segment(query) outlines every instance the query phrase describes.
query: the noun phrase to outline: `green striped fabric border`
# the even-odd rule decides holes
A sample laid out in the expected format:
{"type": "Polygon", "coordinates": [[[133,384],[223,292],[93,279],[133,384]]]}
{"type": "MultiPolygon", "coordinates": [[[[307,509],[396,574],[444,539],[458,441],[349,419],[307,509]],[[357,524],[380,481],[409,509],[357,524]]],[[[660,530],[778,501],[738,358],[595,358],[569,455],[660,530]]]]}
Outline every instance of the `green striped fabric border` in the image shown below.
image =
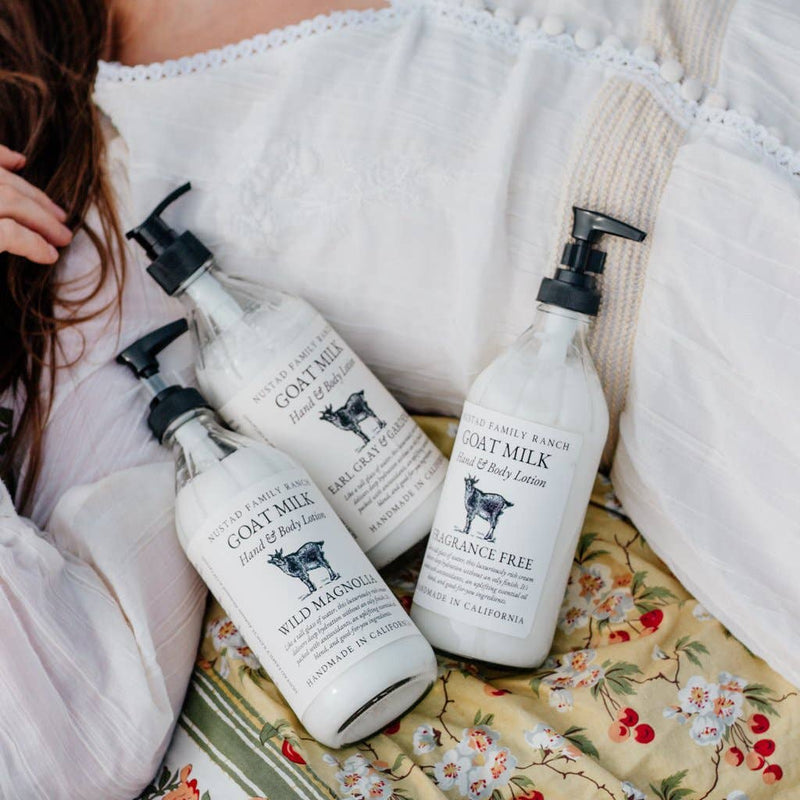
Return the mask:
{"type": "Polygon", "coordinates": [[[272,800],[334,800],[337,796],[309,767],[293,763],[283,756],[278,742],[273,738],[261,744],[260,731],[265,721],[251,705],[220,675],[197,668],[185,699],[179,725],[203,752],[249,797],[266,797],[272,800]]]}

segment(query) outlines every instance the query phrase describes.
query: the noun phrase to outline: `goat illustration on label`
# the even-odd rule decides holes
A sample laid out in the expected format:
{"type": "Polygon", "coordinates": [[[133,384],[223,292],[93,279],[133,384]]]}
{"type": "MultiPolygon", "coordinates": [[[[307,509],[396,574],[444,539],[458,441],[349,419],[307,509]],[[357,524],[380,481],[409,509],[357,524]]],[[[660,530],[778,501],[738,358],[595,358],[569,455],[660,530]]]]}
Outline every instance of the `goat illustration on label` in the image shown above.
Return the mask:
{"type": "Polygon", "coordinates": [[[363,443],[360,449],[367,445],[371,438],[362,428],[360,423],[370,419],[377,423],[377,431],[387,426],[386,422],[380,419],[370,407],[364,397],[364,389],[351,394],[343,406],[334,410],[330,404],[321,412],[320,418],[340,429],[354,433],[361,439],[363,443]]]}
{"type": "Polygon", "coordinates": [[[495,530],[500,517],[506,509],[515,505],[499,494],[484,492],[475,487],[479,479],[472,476],[464,477],[465,487],[465,496],[464,503],[467,515],[463,533],[469,535],[472,524],[476,517],[486,520],[490,527],[484,538],[485,541],[495,542],[495,530]]]}
{"type": "Polygon", "coordinates": [[[286,574],[302,581],[308,590],[306,597],[315,592],[317,588],[309,576],[310,571],[317,568],[323,568],[327,570],[331,582],[342,577],[332,569],[323,552],[324,541],[306,542],[294,552],[284,555],[280,548],[270,555],[268,561],[276,566],[286,574]]]}

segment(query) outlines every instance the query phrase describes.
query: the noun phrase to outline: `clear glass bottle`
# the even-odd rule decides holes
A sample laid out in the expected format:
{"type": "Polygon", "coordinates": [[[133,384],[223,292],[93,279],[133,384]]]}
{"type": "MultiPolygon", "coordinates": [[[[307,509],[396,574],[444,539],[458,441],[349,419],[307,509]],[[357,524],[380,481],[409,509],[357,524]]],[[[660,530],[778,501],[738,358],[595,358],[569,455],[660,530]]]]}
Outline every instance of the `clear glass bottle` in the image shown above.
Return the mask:
{"type": "Polygon", "coordinates": [[[200,387],[228,424],[249,436],[265,439],[296,458],[307,470],[372,562],[380,568],[404,552],[429,532],[446,470],[446,459],[333,328],[309,303],[298,297],[231,278],[216,270],[212,255],[188,230],[179,236],[163,222],[159,214],[188,188],[187,184],[165,199],[143,224],[128,234],[144,247],[152,261],[148,270],[167,293],[187,299],[199,348],[196,370],[200,387]]]}
{"type": "Polygon", "coordinates": [[[224,429],[197,390],[165,385],[158,377],[155,354],[187,326],[183,325],[165,326],[125,349],[119,358],[149,385],[154,396],[148,420],[155,437],[172,449],[176,462],[176,526],[179,539],[188,557],[309,733],[326,746],[337,748],[376,732],[409,708],[434,683],[437,665],[432,650],[303,468],[286,454],[268,444],[224,429]]]}
{"type": "Polygon", "coordinates": [[[446,651],[507,666],[530,667],[543,661],[549,651],[572,559],[607,434],[609,416],[601,386],[586,344],[587,316],[540,303],[537,321],[506,351],[479,375],[468,394],[445,487],[412,607],[412,617],[431,644],[446,651]],[[471,507],[474,511],[468,533],[466,523],[471,507]],[[540,446],[532,441],[534,437],[551,443],[540,446]]]}
{"type": "Polygon", "coordinates": [[[643,233],[595,212],[576,209],[575,244],[567,246],[557,278],[543,281],[537,315],[533,325],[479,375],[468,394],[412,605],[412,617],[433,646],[462,656],[518,667],[534,667],[543,661],[550,649],[573,555],[608,432],[608,412],[602,388],[586,343],[589,322],[599,308],[599,293],[591,273],[603,270],[603,254],[591,248],[599,233],[611,233],[641,240],[643,233]]]}

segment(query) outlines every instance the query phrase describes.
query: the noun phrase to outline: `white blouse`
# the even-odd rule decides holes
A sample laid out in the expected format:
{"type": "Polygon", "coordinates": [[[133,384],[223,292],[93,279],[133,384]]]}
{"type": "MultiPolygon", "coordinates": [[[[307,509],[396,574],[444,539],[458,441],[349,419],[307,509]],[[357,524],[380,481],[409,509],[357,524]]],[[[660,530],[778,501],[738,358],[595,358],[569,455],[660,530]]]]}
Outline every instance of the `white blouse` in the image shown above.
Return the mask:
{"type": "MultiPolygon", "coordinates": [[[[334,14],[180,61],[133,68],[102,64],[95,99],[117,128],[111,144],[124,226],[136,224],[171,189],[189,179],[195,188],[166,214],[176,228],[194,230],[229,271],[303,295],[324,313],[402,401],[417,411],[456,413],[476,373],[531,322],[539,281],[556,267],[573,201],[588,200],[651,231],[645,246],[610,242],[606,294],[594,344],[620,430],[612,474],[628,514],[688,588],[742,640],[795,683],[800,683],[800,638],[797,634],[800,432],[792,401],[800,385],[800,189],[800,74],[797,47],[800,13],[789,0],[665,4],[553,0],[463,4],[446,0],[397,0],[383,11],[334,14]]],[[[168,738],[194,655],[204,592],[176,544],[171,520],[171,467],[144,427],[145,399],[113,356],[122,345],[182,312],[144,273],[141,255],[132,253],[120,338],[101,320],[84,328],[89,351],[77,365],[61,372],[45,446],[44,472],[29,515],[45,534],[17,516],[5,494],[0,509],[0,632],[13,646],[0,650],[0,783],[4,796],[132,797],[150,778],[168,738]]],[[[75,242],[63,268],[79,272],[94,264],[86,243],[75,242]]],[[[192,356],[184,342],[170,358],[186,377],[192,356]]]]}

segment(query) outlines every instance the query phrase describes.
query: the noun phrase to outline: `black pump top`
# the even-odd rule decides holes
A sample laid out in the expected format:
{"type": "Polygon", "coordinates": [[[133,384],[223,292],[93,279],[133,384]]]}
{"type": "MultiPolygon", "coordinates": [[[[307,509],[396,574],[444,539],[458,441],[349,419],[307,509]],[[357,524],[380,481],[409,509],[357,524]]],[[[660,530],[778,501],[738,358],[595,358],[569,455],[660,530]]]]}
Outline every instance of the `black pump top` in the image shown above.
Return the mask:
{"type": "Polygon", "coordinates": [[[640,242],[646,237],[645,232],[599,212],[573,206],[574,220],[572,236],[576,241],[565,245],[561,260],[566,269],[558,269],[554,278],[543,278],[537,298],[539,301],[589,315],[596,315],[599,309],[600,295],[594,274],[601,274],[604,270],[606,252],[594,249],[599,238],[604,234],[612,235],[640,242]]]}
{"type": "Polygon", "coordinates": [[[161,215],[174,201],[191,189],[191,184],[187,182],[174,190],[156,206],[147,218],[137,227],[127,232],[125,237],[136,241],[145,251],[152,263],[147,269],[149,273],[168,295],[175,295],[186,281],[212,259],[212,253],[189,231],[179,234],[164,221],[161,215]]]}
{"type": "Polygon", "coordinates": [[[154,396],[151,402],[147,421],[153,435],[161,442],[167,430],[174,420],[192,410],[211,407],[196,389],[173,385],[167,386],[159,374],[159,365],[156,355],[174,340],[188,330],[186,319],[179,319],[146,335],[125,348],[117,357],[117,362],[129,367],[134,374],[148,386],[154,396]]]}

